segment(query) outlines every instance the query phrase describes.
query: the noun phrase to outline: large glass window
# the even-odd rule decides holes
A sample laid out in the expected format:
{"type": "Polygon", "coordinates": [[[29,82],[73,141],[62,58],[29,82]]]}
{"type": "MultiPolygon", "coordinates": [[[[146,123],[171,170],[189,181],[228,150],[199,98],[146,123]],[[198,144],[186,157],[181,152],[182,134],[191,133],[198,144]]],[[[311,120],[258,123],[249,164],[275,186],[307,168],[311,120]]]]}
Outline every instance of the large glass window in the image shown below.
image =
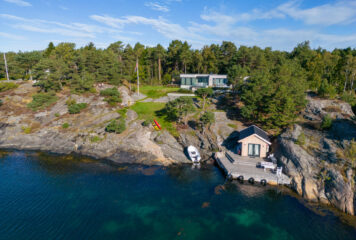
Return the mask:
{"type": "Polygon", "coordinates": [[[248,144],[248,155],[252,157],[259,157],[260,155],[260,144],[248,144]]]}

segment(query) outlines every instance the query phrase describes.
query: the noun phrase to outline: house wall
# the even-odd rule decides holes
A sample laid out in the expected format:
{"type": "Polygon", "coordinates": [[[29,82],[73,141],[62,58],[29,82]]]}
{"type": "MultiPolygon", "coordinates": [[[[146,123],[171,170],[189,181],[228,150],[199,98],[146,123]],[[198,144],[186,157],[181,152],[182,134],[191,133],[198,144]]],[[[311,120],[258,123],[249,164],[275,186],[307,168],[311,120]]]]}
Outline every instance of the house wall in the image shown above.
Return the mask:
{"type": "Polygon", "coordinates": [[[268,148],[269,150],[269,145],[265,142],[260,139],[254,135],[252,135],[248,137],[239,141],[241,144],[242,148],[241,152],[241,156],[248,156],[248,144],[259,144],[261,145],[260,152],[260,156],[261,158],[265,158],[267,156],[268,148]]]}

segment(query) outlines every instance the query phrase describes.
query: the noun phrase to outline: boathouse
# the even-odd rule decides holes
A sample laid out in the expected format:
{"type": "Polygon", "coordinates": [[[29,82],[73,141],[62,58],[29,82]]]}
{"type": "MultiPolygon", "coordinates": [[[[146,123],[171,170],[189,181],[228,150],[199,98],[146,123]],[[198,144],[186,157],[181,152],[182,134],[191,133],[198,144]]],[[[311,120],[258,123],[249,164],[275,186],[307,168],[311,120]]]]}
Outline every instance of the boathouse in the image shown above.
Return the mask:
{"type": "Polygon", "coordinates": [[[267,133],[261,129],[254,125],[251,126],[246,128],[239,132],[239,138],[237,142],[237,153],[241,155],[242,156],[248,157],[252,157],[265,158],[266,157],[270,147],[271,143],[267,133]]]}

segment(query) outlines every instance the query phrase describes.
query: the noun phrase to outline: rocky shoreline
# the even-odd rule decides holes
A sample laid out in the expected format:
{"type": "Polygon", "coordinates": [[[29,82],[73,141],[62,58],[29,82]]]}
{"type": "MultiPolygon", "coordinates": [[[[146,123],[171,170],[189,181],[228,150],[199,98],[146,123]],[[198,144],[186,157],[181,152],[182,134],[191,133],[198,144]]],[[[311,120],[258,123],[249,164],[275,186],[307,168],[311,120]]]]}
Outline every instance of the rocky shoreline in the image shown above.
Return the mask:
{"type": "MultiPolygon", "coordinates": [[[[75,95],[68,93],[60,93],[58,101],[52,106],[38,112],[34,112],[26,107],[32,96],[37,90],[31,83],[24,83],[9,93],[0,93],[0,99],[4,100],[4,105],[0,107],[0,148],[5,149],[30,150],[46,151],[61,154],[77,154],[99,159],[105,159],[117,163],[133,163],[149,165],[165,165],[191,163],[183,150],[190,144],[198,147],[204,160],[208,160],[214,152],[220,150],[236,131],[244,127],[227,118],[225,112],[215,111],[216,122],[203,134],[193,127],[179,130],[179,136],[173,136],[166,130],[156,132],[152,126],[143,126],[136,112],[129,108],[125,114],[126,129],[122,134],[109,133],[105,132],[105,127],[110,120],[122,117],[117,109],[109,107],[102,97],[93,94],[85,95],[75,95]],[[66,102],[69,98],[81,103],[87,103],[88,107],[79,114],[69,114],[67,109],[66,102]],[[62,128],[64,123],[68,123],[68,128],[62,128]],[[231,127],[235,124],[236,128],[231,127]]],[[[286,131],[278,137],[275,152],[286,174],[291,177],[293,183],[291,188],[305,199],[330,205],[350,215],[355,215],[356,203],[355,173],[348,163],[344,161],[341,153],[353,138],[356,138],[356,126],[353,113],[349,105],[331,100],[317,100],[309,99],[309,103],[304,114],[309,120],[302,121],[286,131]],[[320,121],[327,114],[337,119],[329,131],[319,131],[313,124],[320,121]],[[299,136],[302,132],[306,137],[306,142],[303,146],[296,143],[299,136]]],[[[137,100],[129,94],[125,87],[119,87],[124,106],[130,106],[137,100]]]]}

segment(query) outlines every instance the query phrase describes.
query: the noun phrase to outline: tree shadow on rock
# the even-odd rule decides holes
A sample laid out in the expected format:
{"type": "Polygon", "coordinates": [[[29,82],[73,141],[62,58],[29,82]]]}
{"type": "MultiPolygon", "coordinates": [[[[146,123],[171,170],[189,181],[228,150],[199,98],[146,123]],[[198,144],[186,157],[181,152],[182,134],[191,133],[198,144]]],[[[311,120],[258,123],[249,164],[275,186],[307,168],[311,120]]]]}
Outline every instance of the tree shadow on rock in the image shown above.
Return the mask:
{"type": "Polygon", "coordinates": [[[237,142],[239,138],[239,133],[238,131],[234,131],[223,141],[222,146],[223,146],[230,151],[234,152],[236,149],[237,142]]]}

